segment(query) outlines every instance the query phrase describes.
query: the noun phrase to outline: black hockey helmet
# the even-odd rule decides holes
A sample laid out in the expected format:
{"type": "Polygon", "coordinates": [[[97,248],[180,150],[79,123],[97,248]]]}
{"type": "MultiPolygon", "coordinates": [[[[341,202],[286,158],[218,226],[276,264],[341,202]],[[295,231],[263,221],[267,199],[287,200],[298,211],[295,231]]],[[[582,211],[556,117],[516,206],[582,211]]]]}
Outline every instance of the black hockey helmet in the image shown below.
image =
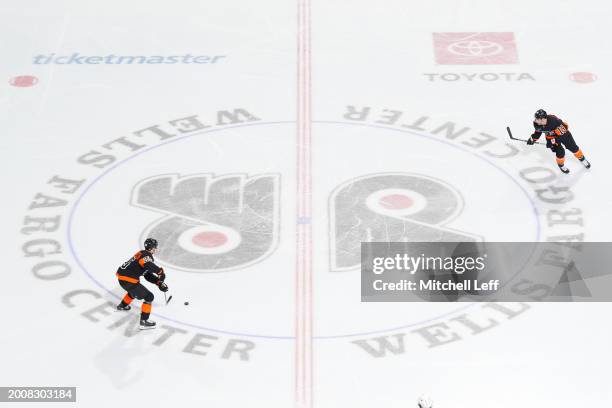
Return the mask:
{"type": "Polygon", "coordinates": [[[158,242],[156,239],[152,238],[147,238],[144,242],[144,246],[145,250],[156,249],[158,246],[158,242]]]}
{"type": "Polygon", "coordinates": [[[536,111],[534,116],[535,116],[536,120],[537,119],[547,118],[547,112],[545,110],[541,109],[540,109],[536,111]]]}

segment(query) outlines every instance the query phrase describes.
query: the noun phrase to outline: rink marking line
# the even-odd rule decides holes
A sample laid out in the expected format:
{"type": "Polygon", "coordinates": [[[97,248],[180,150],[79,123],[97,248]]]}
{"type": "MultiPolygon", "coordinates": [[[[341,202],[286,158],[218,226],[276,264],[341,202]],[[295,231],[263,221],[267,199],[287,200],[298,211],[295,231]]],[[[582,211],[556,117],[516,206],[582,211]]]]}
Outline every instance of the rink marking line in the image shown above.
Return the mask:
{"type": "Polygon", "coordinates": [[[297,137],[297,170],[296,178],[297,183],[296,256],[295,290],[295,403],[298,408],[312,408],[312,398],[313,392],[312,385],[313,369],[312,347],[313,337],[312,328],[313,324],[312,309],[312,255],[311,188],[312,184],[311,167],[312,163],[311,152],[311,78],[310,27],[310,0],[297,0],[297,121],[296,125],[297,137]]]}

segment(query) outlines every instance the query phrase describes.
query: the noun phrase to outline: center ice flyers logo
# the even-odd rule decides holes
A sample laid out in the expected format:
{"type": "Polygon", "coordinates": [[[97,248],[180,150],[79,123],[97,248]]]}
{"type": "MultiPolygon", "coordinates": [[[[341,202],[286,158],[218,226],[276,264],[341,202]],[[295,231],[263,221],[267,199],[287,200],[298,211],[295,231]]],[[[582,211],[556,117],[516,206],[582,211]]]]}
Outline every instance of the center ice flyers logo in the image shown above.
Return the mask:
{"type": "Polygon", "coordinates": [[[481,241],[481,238],[473,234],[452,229],[445,225],[461,213],[464,201],[458,191],[447,183],[428,176],[404,173],[386,173],[365,176],[350,180],[337,188],[332,194],[330,199],[331,229],[331,270],[336,271],[350,270],[359,267],[361,243],[381,241],[388,242],[454,242],[458,241],[469,242],[481,241]]]}
{"type": "Polygon", "coordinates": [[[156,255],[163,263],[178,269],[193,272],[218,272],[239,269],[257,262],[269,255],[276,247],[278,240],[279,214],[279,174],[250,176],[243,174],[217,176],[210,174],[200,174],[184,176],[173,174],[156,176],[142,180],[133,189],[131,200],[132,205],[163,214],[162,218],[158,219],[143,232],[142,236],[154,236],[163,244],[156,255]]]}

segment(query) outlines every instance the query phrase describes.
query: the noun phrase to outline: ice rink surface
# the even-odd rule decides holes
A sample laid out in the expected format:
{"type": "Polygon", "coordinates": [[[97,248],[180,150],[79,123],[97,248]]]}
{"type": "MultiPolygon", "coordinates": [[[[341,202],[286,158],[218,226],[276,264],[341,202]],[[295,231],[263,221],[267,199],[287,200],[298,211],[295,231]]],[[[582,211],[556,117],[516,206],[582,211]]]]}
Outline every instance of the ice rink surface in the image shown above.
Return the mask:
{"type": "MultiPolygon", "coordinates": [[[[360,303],[358,245],[361,240],[400,240],[406,232],[393,227],[416,218],[441,230],[492,241],[607,241],[612,227],[608,122],[612,52],[610,48],[612,5],[604,1],[300,1],[50,2],[24,0],[3,3],[0,14],[3,56],[0,66],[0,104],[3,202],[0,355],[0,386],[77,386],[77,407],[141,406],[146,407],[414,407],[419,394],[430,394],[436,408],[603,407],[612,405],[609,379],[612,307],[606,303],[452,303],[360,303]],[[159,326],[155,331],[137,332],[137,313],[122,314],[111,309],[123,294],[113,273],[150,234],[160,240],[159,264],[165,267],[173,300],[167,306],[157,289],[152,318],[159,326]],[[508,140],[506,125],[521,139],[530,136],[533,112],[541,107],[565,120],[593,167],[587,171],[568,153],[569,176],[560,174],[550,150],[508,140]]],[[[416,229],[409,238],[442,240],[416,229]]]]}

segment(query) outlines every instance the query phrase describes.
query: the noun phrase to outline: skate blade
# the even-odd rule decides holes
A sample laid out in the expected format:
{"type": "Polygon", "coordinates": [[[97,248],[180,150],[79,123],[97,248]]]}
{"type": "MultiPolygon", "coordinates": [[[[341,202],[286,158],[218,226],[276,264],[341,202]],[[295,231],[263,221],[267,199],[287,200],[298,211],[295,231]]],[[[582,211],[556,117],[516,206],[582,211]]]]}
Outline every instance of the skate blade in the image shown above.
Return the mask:
{"type": "Polygon", "coordinates": [[[157,327],[155,326],[147,327],[139,326],[139,330],[149,330],[154,329],[157,327]]]}

